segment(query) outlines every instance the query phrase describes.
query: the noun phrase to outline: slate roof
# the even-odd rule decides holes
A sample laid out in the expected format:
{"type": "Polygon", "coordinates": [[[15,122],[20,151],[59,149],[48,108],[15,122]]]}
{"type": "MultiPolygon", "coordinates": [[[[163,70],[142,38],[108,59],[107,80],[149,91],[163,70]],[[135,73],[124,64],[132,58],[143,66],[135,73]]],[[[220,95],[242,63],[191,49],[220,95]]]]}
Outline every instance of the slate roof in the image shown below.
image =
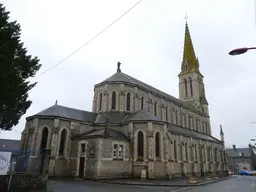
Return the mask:
{"type": "MultiPolygon", "coordinates": [[[[120,72],[117,72],[102,82],[98,84],[95,85],[95,87],[99,86],[106,83],[125,83],[129,84],[134,85],[141,88],[142,89],[144,89],[149,92],[153,92],[158,95],[165,98],[167,100],[175,103],[184,107],[186,107],[192,110],[196,110],[197,111],[193,106],[189,105],[188,105],[180,100],[166,93],[151,86],[143,82],[128,75],[124,73],[120,72]]],[[[200,113],[199,110],[198,112],[200,113]]]]}
{"type": "MultiPolygon", "coordinates": [[[[143,82],[128,75],[124,73],[120,72],[117,72],[99,84],[106,83],[111,83],[115,82],[124,83],[128,83],[134,85],[141,86],[139,87],[147,89],[150,92],[154,92],[172,100],[180,104],[184,104],[183,102],[176,98],[170,95],[155,88],[143,82]]],[[[95,85],[96,86],[100,84],[95,85]]]]}
{"type": "Polygon", "coordinates": [[[93,123],[94,122],[97,115],[98,114],[87,111],[71,108],[55,104],[55,105],[52,106],[32,116],[26,118],[29,119],[35,117],[59,117],[66,118],[74,120],[85,121],[91,123],[93,123]]]}
{"type": "Polygon", "coordinates": [[[124,118],[123,122],[130,121],[162,121],[161,119],[155,116],[147,111],[143,110],[141,110],[134,113],[130,114],[129,114],[124,118]]]}
{"type": "MultiPolygon", "coordinates": [[[[105,131],[103,127],[102,129],[100,129],[94,130],[84,134],[73,137],[73,138],[77,138],[86,137],[86,138],[93,137],[101,137],[106,136],[104,131],[105,131]]],[[[107,131],[107,137],[110,138],[122,139],[126,140],[128,139],[125,135],[118,131],[108,128],[107,131]]]]}
{"type": "Polygon", "coordinates": [[[211,136],[201,133],[193,131],[189,129],[183,128],[178,126],[172,125],[170,125],[168,129],[171,133],[182,135],[194,138],[198,138],[211,141],[216,142],[220,142],[219,140],[211,136]]]}
{"type": "Polygon", "coordinates": [[[243,153],[243,157],[251,157],[252,150],[249,148],[238,148],[234,149],[232,148],[230,149],[226,149],[227,156],[230,157],[240,157],[239,154],[239,153],[243,153]]]}
{"type": "Polygon", "coordinates": [[[109,123],[121,123],[129,121],[161,121],[159,118],[144,110],[141,110],[134,113],[132,113],[114,112],[95,113],[87,111],[80,110],[58,105],[54,105],[32,116],[26,118],[30,119],[34,117],[58,117],[87,122],[89,123],[104,124],[107,118],[109,121],[109,123]]]}
{"type": "MultiPolygon", "coordinates": [[[[109,123],[115,124],[119,124],[131,121],[156,121],[160,122],[163,121],[149,112],[142,110],[130,114],[121,112],[114,112],[94,113],[90,112],[71,108],[63,106],[57,105],[56,104],[32,116],[26,118],[29,119],[36,117],[53,117],[66,118],[68,119],[82,121],[94,124],[105,124],[107,118],[109,121],[109,123]]],[[[196,132],[193,131],[188,129],[173,125],[170,124],[169,129],[172,133],[185,135],[196,138],[199,138],[212,141],[218,142],[219,140],[211,136],[196,132]]]]}
{"type": "Polygon", "coordinates": [[[0,140],[0,151],[5,152],[9,152],[18,153],[20,149],[20,147],[21,141],[19,140],[2,139],[0,139],[0,140]]]}
{"type": "Polygon", "coordinates": [[[94,121],[94,123],[98,123],[100,124],[105,123],[106,119],[110,120],[109,121],[109,123],[121,123],[127,115],[127,113],[117,112],[106,112],[104,113],[98,113],[94,121]]]}

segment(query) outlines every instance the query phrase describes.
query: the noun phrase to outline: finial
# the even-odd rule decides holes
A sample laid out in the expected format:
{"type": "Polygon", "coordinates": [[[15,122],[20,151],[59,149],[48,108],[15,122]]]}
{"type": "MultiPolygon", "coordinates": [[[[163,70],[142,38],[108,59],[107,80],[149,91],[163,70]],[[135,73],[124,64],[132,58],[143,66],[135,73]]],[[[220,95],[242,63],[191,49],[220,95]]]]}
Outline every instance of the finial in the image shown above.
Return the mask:
{"type": "Polygon", "coordinates": [[[117,67],[117,72],[120,73],[121,71],[120,66],[121,64],[118,60],[117,67]]]}
{"type": "Polygon", "coordinates": [[[56,105],[57,105],[58,101],[56,99],[55,104],[56,105]]]}
{"type": "Polygon", "coordinates": [[[187,17],[188,19],[187,12],[185,12],[185,17],[184,18],[187,24],[187,17]]]}
{"type": "Polygon", "coordinates": [[[220,134],[223,135],[224,135],[222,127],[222,125],[220,125],[220,134]]]}

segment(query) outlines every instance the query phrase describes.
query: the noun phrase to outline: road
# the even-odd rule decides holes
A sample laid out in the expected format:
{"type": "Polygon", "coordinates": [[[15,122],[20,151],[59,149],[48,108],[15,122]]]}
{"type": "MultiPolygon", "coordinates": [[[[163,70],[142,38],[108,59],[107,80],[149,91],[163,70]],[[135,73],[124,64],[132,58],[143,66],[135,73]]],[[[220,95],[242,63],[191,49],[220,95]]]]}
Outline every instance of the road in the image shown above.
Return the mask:
{"type": "Polygon", "coordinates": [[[158,187],[142,186],[122,185],[111,184],[99,183],[89,181],[69,180],[63,180],[61,181],[49,181],[48,183],[48,187],[47,192],[132,192],[168,192],[178,190],[176,189],[180,189],[176,187],[158,187]]]}
{"type": "Polygon", "coordinates": [[[198,187],[184,187],[180,188],[176,187],[162,187],[140,186],[123,185],[105,184],[92,182],[88,181],[78,180],[67,180],[49,181],[48,186],[48,191],[51,192],[103,192],[101,191],[108,192],[131,192],[129,191],[138,192],[195,192],[209,192],[213,191],[218,192],[256,192],[256,177],[250,176],[234,176],[234,178],[214,183],[198,187]]]}
{"type": "MultiPolygon", "coordinates": [[[[207,185],[199,187],[197,187],[186,190],[186,192],[213,192],[211,191],[218,192],[256,192],[256,176],[234,176],[234,178],[207,185]]],[[[183,190],[179,191],[180,192],[183,190]]]]}

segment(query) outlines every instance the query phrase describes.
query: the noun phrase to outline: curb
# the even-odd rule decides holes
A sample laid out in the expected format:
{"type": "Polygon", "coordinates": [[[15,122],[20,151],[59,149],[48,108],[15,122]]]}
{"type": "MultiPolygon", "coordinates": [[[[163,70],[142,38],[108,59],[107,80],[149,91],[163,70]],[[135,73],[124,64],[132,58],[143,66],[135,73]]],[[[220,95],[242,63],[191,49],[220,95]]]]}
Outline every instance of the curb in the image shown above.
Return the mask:
{"type": "Polygon", "coordinates": [[[216,180],[213,180],[201,183],[195,184],[161,184],[145,183],[126,183],[108,181],[96,181],[94,182],[101,183],[112,184],[121,185],[125,185],[142,186],[147,186],[164,187],[190,187],[201,186],[209,184],[218,182],[234,178],[235,177],[229,177],[225,178],[216,180]]]}

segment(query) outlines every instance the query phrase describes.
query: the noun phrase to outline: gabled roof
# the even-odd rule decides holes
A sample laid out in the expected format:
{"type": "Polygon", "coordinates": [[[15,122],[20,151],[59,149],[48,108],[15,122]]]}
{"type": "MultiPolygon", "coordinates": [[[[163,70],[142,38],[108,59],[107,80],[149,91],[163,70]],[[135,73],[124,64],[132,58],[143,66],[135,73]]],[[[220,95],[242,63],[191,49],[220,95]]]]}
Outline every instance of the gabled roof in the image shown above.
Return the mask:
{"type": "Polygon", "coordinates": [[[143,110],[141,110],[134,113],[130,113],[132,114],[127,115],[123,121],[123,122],[128,121],[162,121],[161,119],[155,116],[147,111],[143,110]]]}
{"type": "Polygon", "coordinates": [[[71,119],[76,120],[85,121],[91,123],[93,123],[94,122],[97,115],[98,114],[87,111],[76,109],[58,105],[56,105],[56,104],[52,106],[32,116],[26,118],[29,119],[35,117],[59,117],[71,119]]]}
{"type": "Polygon", "coordinates": [[[95,123],[101,124],[106,122],[106,119],[110,120],[109,121],[109,123],[121,123],[127,115],[127,113],[118,112],[114,112],[114,111],[112,112],[106,112],[97,114],[97,115],[94,122],[95,123]]]}
{"type": "Polygon", "coordinates": [[[202,139],[211,141],[216,142],[220,142],[219,140],[209,135],[208,135],[194,131],[191,130],[186,128],[181,127],[174,125],[170,125],[168,129],[171,133],[182,135],[194,138],[202,139]]]}
{"type": "Polygon", "coordinates": [[[66,107],[58,105],[54,105],[32,116],[26,118],[30,119],[34,117],[59,117],[74,120],[84,121],[89,123],[104,124],[107,118],[109,122],[114,124],[119,123],[123,123],[129,121],[140,121],[138,120],[144,121],[148,120],[149,121],[161,121],[159,118],[148,112],[144,110],[142,110],[132,113],[127,113],[115,111],[96,113],[80,110],[66,107]]]}
{"type": "Polygon", "coordinates": [[[18,153],[20,151],[20,147],[21,141],[19,140],[2,139],[0,139],[0,140],[0,151],[5,152],[9,152],[18,153]]]}
{"type": "Polygon", "coordinates": [[[251,157],[252,150],[249,148],[234,148],[236,149],[231,148],[230,149],[226,149],[227,155],[229,157],[240,157],[239,153],[240,154],[241,152],[243,155],[243,157],[251,157]]]}
{"type": "Polygon", "coordinates": [[[102,137],[109,138],[120,139],[127,140],[128,139],[125,135],[118,131],[108,128],[107,131],[107,135],[105,132],[105,128],[100,129],[94,130],[84,134],[73,137],[74,138],[88,138],[93,137],[91,138],[98,137],[102,137]]]}

